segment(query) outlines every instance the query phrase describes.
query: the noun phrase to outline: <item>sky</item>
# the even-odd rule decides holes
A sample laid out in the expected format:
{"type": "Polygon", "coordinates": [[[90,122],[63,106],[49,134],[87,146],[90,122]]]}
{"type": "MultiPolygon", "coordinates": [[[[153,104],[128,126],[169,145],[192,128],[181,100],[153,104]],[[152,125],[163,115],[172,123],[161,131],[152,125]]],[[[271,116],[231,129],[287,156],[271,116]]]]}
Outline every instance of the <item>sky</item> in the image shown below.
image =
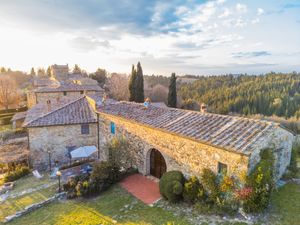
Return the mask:
{"type": "Polygon", "coordinates": [[[236,74],[242,73],[259,74],[272,71],[283,72],[300,71],[300,0],[251,0],[246,1],[222,0],[201,1],[196,0],[69,0],[0,0],[0,66],[10,67],[15,70],[29,71],[31,67],[46,67],[52,64],[69,64],[70,69],[76,64],[91,73],[98,68],[103,68],[111,72],[130,73],[132,65],[140,61],[143,68],[144,74],[160,74],[168,76],[173,72],[180,75],[187,74],[201,75],[236,74]]]}

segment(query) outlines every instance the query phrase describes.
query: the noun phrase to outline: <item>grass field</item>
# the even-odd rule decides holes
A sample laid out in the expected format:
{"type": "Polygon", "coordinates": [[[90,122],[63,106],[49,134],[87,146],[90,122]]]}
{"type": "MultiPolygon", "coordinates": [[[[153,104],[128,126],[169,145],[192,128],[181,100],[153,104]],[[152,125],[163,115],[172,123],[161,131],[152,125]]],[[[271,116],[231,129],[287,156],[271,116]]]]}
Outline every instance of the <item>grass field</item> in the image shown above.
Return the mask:
{"type": "Polygon", "coordinates": [[[12,215],[18,211],[23,210],[25,207],[30,205],[36,203],[40,202],[54,195],[56,191],[56,187],[52,186],[52,187],[44,189],[28,194],[22,196],[17,198],[12,199],[8,199],[4,202],[0,204],[0,221],[4,220],[6,216],[12,215]]]}
{"type": "Polygon", "coordinates": [[[48,224],[87,224],[91,225],[96,224],[103,224],[103,225],[116,223],[119,224],[133,225],[138,224],[155,224],[159,225],[166,224],[171,225],[175,224],[188,225],[189,223],[183,218],[176,217],[171,213],[157,207],[149,207],[133,197],[116,184],[115,186],[94,199],[84,200],[69,200],[62,203],[60,202],[55,202],[13,221],[8,224],[29,224],[33,225],[48,224]]]}
{"type": "MultiPolygon", "coordinates": [[[[9,198],[5,201],[1,203],[0,204],[0,221],[2,221],[6,216],[14,214],[14,213],[23,209],[27,206],[36,203],[40,202],[54,195],[56,191],[57,187],[56,183],[55,185],[48,188],[33,192],[29,194],[26,194],[20,197],[14,198],[9,198]]],[[[43,179],[38,179],[34,177],[30,175],[15,181],[15,185],[13,190],[9,194],[21,193],[21,192],[30,188],[35,188],[39,187],[44,184],[46,184],[50,182],[49,178],[46,174],[43,179]]]]}
{"type": "MultiPolygon", "coordinates": [[[[113,223],[130,225],[141,224],[166,224],[171,225],[184,224],[189,224],[187,220],[187,216],[176,216],[170,212],[158,207],[151,207],[144,204],[132,196],[120,187],[116,185],[99,196],[91,199],[81,199],[62,201],[57,201],[35,211],[11,222],[8,224],[31,224],[31,225],[46,224],[115,224],[113,223]]],[[[281,188],[272,195],[272,205],[270,213],[266,220],[258,224],[271,224],[294,225],[299,224],[300,218],[300,190],[299,185],[291,183],[281,188]]],[[[40,201],[53,194],[54,189],[46,189],[8,202],[3,206],[0,205],[0,211],[9,214],[29,204],[40,201]]],[[[224,221],[224,224],[231,224],[224,221]]]]}
{"type": "Polygon", "coordinates": [[[271,200],[271,206],[270,224],[291,225],[296,225],[300,224],[300,185],[299,185],[291,183],[284,186],[274,193],[271,200]]]}

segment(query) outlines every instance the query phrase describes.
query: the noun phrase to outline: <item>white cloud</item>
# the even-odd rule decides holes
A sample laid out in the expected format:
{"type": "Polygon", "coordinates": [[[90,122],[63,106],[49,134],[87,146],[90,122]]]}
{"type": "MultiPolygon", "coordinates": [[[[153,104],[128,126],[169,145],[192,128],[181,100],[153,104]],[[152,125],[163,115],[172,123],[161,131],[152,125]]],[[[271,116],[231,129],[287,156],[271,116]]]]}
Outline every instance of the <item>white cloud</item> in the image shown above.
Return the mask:
{"type": "Polygon", "coordinates": [[[151,18],[152,24],[155,25],[159,24],[162,20],[165,12],[170,8],[170,5],[166,3],[163,3],[159,2],[155,5],[154,9],[154,13],[151,18]]]}
{"type": "Polygon", "coordinates": [[[235,27],[243,28],[244,27],[247,25],[247,22],[242,19],[243,18],[238,18],[235,23],[235,27]]]}
{"type": "Polygon", "coordinates": [[[231,16],[231,13],[229,9],[227,8],[225,8],[222,14],[219,15],[218,18],[227,18],[230,14],[231,16]]]}
{"type": "Polygon", "coordinates": [[[217,4],[224,4],[226,1],[227,0],[217,0],[217,4]]]}
{"type": "Polygon", "coordinates": [[[260,22],[260,19],[258,18],[254,18],[256,19],[251,20],[251,24],[256,24],[260,22]]]}
{"type": "Polygon", "coordinates": [[[257,11],[257,15],[259,16],[263,14],[264,14],[264,9],[260,8],[258,8],[257,11]]]}
{"type": "Polygon", "coordinates": [[[179,16],[183,15],[189,11],[189,9],[185,6],[178,6],[180,7],[176,8],[175,15],[179,16]]]}
{"type": "Polygon", "coordinates": [[[236,5],[236,11],[239,13],[246,13],[247,11],[247,6],[245,4],[241,4],[239,3],[237,4],[236,5]]]}

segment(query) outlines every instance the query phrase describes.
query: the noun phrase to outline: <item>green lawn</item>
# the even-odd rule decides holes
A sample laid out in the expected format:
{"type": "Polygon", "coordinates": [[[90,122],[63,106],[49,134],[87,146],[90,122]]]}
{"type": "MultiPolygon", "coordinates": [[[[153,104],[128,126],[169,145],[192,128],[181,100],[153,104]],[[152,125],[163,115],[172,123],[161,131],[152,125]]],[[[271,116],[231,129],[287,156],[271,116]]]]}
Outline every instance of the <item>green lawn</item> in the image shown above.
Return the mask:
{"type": "MultiPolygon", "coordinates": [[[[57,184],[55,184],[49,188],[44,189],[28,194],[15,198],[8,198],[5,202],[1,203],[0,204],[0,221],[2,221],[6,216],[14,214],[14,213],[23,209],[27,206],[36,203],[40,202],[54,195],[56,191],[57,187],[57,184]]],[[[15,180],[15,185],[13,190],[9,193],[12,194],[19,193],[30,188],[35,188],[39,187],[44,184],[46,184],[50,182],[53,182],[58,183],[55,181],[50,180],[48,175],[44,175],[43,179],[38,179],[31,175],[27,176],[22,178],[16,181],[15,180]]]]}
{"type": "Polygon", "coordinates": [[[0,221],[4,220],[6,216],[12,215],[18,211],[23,210],[25,207],[30,205],[36,203],[40,202],[54,195],[56,191],[57,186],[52,186],[52,187],[44,189],[28,194],[22,196],[17,198],[10,199],[10,198],[5,201],[2,203],[0,203],[0,221]]]}
{"type": "Polygon", "coordinates": [[[284,186],[274,193],[271,200],[271,212],[270,219],[271,223],[269,224],[291,225],[298,225],[300,222],[300,185],[299,185],[291,183],[284,186]]]}
{"type": "Polygon", "coordinates": [[[130,225],[139,224],[158,224],[156,225],[168,224],[172,225],[179,224],[183,225],[186,224],[190,224],[183,218],[175,217],[172,213],[157,207],[151,207],[144,204],[132,196],[120,187],[116,185],[94,199],[84,200],[69,200],[62,202],[54,202],[29,214],[24,216],[9,223],[10,224],[32,224],[30,225],[50,224],[114,224],[113,223],[130,225]]]}
{"type": "Polygon", "coordinates": [[[47,175],[46,173],[42,179],[38,179],[33,176],[34,175],[29,175],[16,181],[15,180],[15,185],[13,190],[11,192],[12,194],[17,193],[24,190],[31,188],[35,188],[40,186],[44,184],[46,184],[50,182],[58,182],[55,180],[50,180],[48,173],[47,175]]]}

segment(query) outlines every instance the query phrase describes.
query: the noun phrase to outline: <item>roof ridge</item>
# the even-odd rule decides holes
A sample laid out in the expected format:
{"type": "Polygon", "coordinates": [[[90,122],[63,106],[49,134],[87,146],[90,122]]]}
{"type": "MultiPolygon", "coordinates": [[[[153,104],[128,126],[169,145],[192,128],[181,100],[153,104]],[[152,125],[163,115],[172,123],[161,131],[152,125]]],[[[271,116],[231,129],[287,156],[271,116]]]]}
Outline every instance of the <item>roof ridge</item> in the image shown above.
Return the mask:
{"type": "Polygon", "coordinates": [[[57,111],[62,109],[82,99],[86,97],[86,95],[82,96],[79,97],[79,98],[66,103],[66,104],[63,105],[54,110],[42,115],[38,117],[33,120],[32,120],[27,123],[23,125],[27,126],[31,124],[31,123],[37,121],[37,120],[45,117],[52,114],[53,113],[57,112],[57,111]]]}
{"type": "MultiPolygon", "coordinates": [[[[177,108],[173,108],[166,106],[168,107],[163,109],[167,110],[182,111],[189,113],[202,114],[208,114],[214,116],[224,117],[227,118],[231,118],[239,120],[247,120],[256,122],[264,124],[273,125],[279,125],[281,124],[276,122],[263,120],[262,119],[248,118],[243,116],[227,115],[220,114],[208,112],[203,112],[191,110],[177,108]]],[[[118,101],[118,103],[123,103],[130,104],[141,105],[142,107],[142,103],[126,101],[118,101]]]]}

